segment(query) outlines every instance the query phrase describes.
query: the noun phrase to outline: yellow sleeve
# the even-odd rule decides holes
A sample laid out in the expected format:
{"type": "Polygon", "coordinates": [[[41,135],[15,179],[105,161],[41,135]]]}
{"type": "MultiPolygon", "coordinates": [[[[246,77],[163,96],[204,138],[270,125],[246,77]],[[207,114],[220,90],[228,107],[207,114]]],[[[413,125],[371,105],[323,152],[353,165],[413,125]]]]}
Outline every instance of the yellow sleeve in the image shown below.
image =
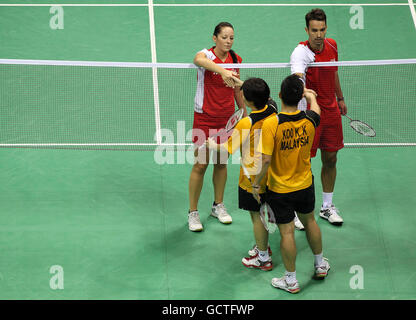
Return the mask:
{"type": "Polygon", "coordinates": [[[249,136],[251,127],[251,120],[249,117],[245,117],[238,122],[231,135],[226,142],[222,144],[222,147],[227,150],[229,154],[233,154],[236,150],[238,150],[247,137],[249,136]]]}
{"type": "Polygon", "coordinates": [[[272,155],[273,153],[275,142],[275,136],[277,128],[277,124],[278,124],[276,115],[274,116],[266,119],[263,124],[262,129],[261,143],[259,145],[261,153],[268,155],[272,155]]]}

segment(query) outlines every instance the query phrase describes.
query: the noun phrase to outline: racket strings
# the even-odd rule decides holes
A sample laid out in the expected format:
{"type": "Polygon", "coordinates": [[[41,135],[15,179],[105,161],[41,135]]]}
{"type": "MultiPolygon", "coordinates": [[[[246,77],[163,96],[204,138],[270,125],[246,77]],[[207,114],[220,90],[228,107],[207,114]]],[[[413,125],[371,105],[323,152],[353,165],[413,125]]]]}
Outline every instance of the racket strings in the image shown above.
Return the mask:
{"type": "Polygon", "coordinates": [[[369,137],[373,137],[376,135],[374,129],[367,124],[358,120],[354,120],[350,122],[350,126],[356,131],[361,134],[369,137]]]}
{"type": "Polygon", "coordinates": [[[240,109],[234,113],[229,119],[224,129],[227,132],[231,131],[242,118],[243,116],[244,110],[242,109],[240,109]]]}
{"type": "Polygon", "coordinates": [[[270,233],[274,233],[277,229],[276,219],[273,211],[269,205],[266,202],[261,205],[260,212],[260,217],[263,224],[266,230],[270,233]]]}

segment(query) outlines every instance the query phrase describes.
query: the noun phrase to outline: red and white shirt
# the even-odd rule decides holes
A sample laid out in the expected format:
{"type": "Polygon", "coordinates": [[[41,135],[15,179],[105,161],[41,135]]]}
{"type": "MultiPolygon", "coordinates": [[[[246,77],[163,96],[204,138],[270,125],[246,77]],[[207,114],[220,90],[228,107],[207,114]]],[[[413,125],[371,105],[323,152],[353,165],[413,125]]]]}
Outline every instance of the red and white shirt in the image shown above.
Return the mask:
{"type": "MultiPolygon", "coordinates": [[[[334,108],[338,108],[336,99],[335,86],[335,73],[338,69],[338,66],[330,67],[309,67],[308,65],[313,62],[323,62],[338,61],[338,56],[337,45],[334,39],[326,38],[324,41],[323,51],[313,51],[308,41],[300,42],[293,52],[290,59],[291,67],[291,73],[300,73],[304,74],[304,79],[306,87],[313,90],[317,93],[317,101],[322,111],[329,111],[334,108]]],[[[299,109],[304,110],[306,107],[306,102],[303,98],[299,104],[299,109]]]]}
{"type": "MultiPolygon", "coordinates": [[[[228,118],[235,112],[234,95],[234,89],[226,86],[221,76],[218,74],[205,69],[199,66],[197,74],[197,88],[194,102],[194,110],[198,113],[203,113],[209,116],[220,118],[228,118]]],[[[224,64],[222,63],[232,64],[233,60],[230,52],[224,62],[215,55],[214,48],[210,49],[203,49],[202,52],[211,60],[218,64],[224,64]]],[[[242,63],[242,58],[236,54],[238,63],[242,63]]],[[[238,73],[239,69],[231,69],[227,68],[227,70],[231,70],[238,73]]]]}

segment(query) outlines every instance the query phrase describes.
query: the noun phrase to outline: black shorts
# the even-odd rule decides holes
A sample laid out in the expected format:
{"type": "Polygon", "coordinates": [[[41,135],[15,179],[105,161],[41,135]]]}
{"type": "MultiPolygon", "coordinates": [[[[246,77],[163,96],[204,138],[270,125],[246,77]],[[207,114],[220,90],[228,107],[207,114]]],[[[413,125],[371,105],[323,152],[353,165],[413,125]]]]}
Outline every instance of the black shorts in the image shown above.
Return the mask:
{"type": "MultiPolygon", "coordinates": [[[[261,206],[254,198],[252,194],[245,190],[240,187],[239,188],[239,193],[238,198],[239,204],[239,208],[245,210],[249,211],[258,212],[260,211],[260,206],[261,206]]],[[[264,198],[265,194],[260,194],[260,198],[262,203],[264,202],[264,198]]]]}
{"type": "Polygon", "coordinates": [[[284,224],[289,223],[294,220],[295,216],[295,210],[296,213],[305,214],[309,213],[313,211],[315,206],[315,191],[314,184],[312,181],[312,185],[308,188],[293,192],[287,193],[276,193],[272,191],[268,190],[267,191],[265,199],[267,203],[268,203],[274,214],[277,224],[284,224]]]}

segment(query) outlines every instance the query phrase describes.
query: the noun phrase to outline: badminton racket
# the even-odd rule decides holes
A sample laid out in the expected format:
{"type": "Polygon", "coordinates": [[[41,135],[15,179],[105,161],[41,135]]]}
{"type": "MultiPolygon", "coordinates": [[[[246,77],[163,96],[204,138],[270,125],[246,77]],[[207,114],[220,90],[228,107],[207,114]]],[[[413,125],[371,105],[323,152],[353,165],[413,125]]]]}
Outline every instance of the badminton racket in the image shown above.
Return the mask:
{"type": "MultiPolygon", "coordinates": [[[[261,205],[260,210],[260,218],[265,228],[269,233],[273,233],[276,231],[277,227],[276,221],[272,210],[269,205],[265,202],[261,205]]],[[[251,178],[249,173],[247,169],[244,165],[241,158],[240,157],[241,166],[245,175],[251,183],[251,178]]]]}
{"type": "MultiPolygon", "coordinates": [[[[240,108],[229,118],[225,127],[217,132],[217,133],[211,136],[210,137],[210,138],[214,138],[220,136],[225,136],[229,135],[229,134],[239,121],[243,118],[244,110],[243,108],[240,108]]],[[[199,149],[200,149],[206,145],[204,144],[199,147],[199,149]]]]}
{"type": "Polygon", "coordinates": [[[265,202],[261,205],[260,210],[260,218],[266,230],[267,231],[271,234],[275,232],[277,230],[277,226],[274,214],[271,208],[267,202],[265,202]]]}
{"type": "Polygon", "coordinates": [[[359,120],[354,120],[348,116],[346,115],[343,116],[347,117],[350,121],[350,123],[349,124],[352,129],[358,133],[369,137],[374,137],[376,136],[376,132],[375,131],[371,126],[366,123],[359,120]]]}

